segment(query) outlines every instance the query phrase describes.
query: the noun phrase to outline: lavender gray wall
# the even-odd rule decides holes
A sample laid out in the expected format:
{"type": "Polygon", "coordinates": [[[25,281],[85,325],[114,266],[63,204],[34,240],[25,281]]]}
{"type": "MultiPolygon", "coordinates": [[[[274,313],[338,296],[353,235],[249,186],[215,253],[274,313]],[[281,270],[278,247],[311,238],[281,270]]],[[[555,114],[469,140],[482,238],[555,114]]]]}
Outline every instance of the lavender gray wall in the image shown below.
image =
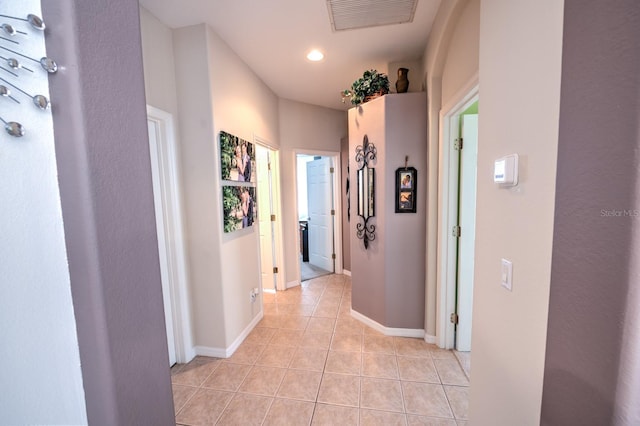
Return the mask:
{"type": "Polygon", "coordinates": [[[565,0],[564,33],[556,206],[547,344],[541,422],[546,425],[578,424],[583,425],[638,424],[640,417],[637,401],[638,383],[634,365],[623,362],[627,350],[637,350],[637,343],[626,349],[625,323],[638,317],[638,303],[629,303],[630,294],[638,294],[638,257],[631,255],[634,231],[638,235],[640,225],[638,192],[640,104],[640,9],[635,0],[604,2],[597,0],[565,0]],[[623,405],[630,395],[622,384],[629,381],[636,393],[635,403],[623,405]]]}
{"type": "Polygon", "coordinates": [[[146,119],[138,4],[136,0],[119,1],[116,8],[110,1],[61,0],[54,2],[43,2],[43,14],[50,29],[47,44],[48,54],[61,64],[61,70],[50,79],[58,169],[70,273],[89,423],[93,425],[110,424],[141,424],[166,425],[175,424],[168,361],[155,224],[146,119]]]}

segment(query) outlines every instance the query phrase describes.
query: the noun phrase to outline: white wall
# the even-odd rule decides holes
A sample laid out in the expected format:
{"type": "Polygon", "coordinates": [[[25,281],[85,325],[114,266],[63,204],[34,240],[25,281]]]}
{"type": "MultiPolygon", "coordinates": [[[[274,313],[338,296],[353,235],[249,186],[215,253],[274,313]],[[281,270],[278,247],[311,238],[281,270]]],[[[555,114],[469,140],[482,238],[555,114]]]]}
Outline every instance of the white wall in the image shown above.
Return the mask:
{"type": "Polygon", "coordinates": [[[141,37],[143,56],[145,83],[145,92],[147,104],[172,114],[176,121],[178,112],[177,107],[176,82],[173,49],[173,39],[172,30],[162,23],[148,11],[141,6],[140,10],[141,30],[141,37]]]}
{"type": "Polygon", "coordinates": [[[563,15],[563,2],[548,0],[540,2],[495,0],[482,2],[480,22],[480,99],[475,275],[472,351],[473,374],[470,395],[470,418],[474,425],[539,425],[548,313],[558,136],[563,15]],[[514,189],[499,189],[491,180],[492,164],[497,157],[516,152],[520,155],[520,184],[514,189]],[[500,258],[507,258],[513,262],[513,292],[500,287],[500,258]]]}
{"type": "MultiPolygon", "coordinates": [[[[278,98],[229,47],[226,43],[207,27],[207,51],[209,59],[209,77],[213,110],[214,137],[211,141],[213,148],[213,158],[204,160],[212,163],[215,179],[211,182],[219,217],[222,211],[221,201],[218,133],[223,130],[252,142],[255,135],[268,142],[275,148],[279,146],[278,98]]],[[[259,234],[256,226],[228,234],[223,234],[221,218],[213,223],[216,228],[222,265],[221,280],[224,299],[226,342],[228,348],[263,308],[260,300],[252,304],[249,301],[249,292],[256,287],[260,288],[259,234]]],[[[262,201],[257,199],[256,207],[260,208],[262,201]]]]}
{"type": "Polygon", "coordinates": [[[281,173],[283,225],[283,241],[285,249],[285,281],[289,284],[295,283],[300,277],[296,276],[298,269],[298,252],[296,242],[296,236],[299,231],[299,225],[296,210],[295,172],[297,167],[295,151],[322,151],[340,153],[340,140],[347,135],[347,111],[334,110],[284,99],[279,99],[278,105],[281,154],[281,173]]]}
{"type": "MultiPolygon", "coordinates": [[[[22,139],[13,138],[3,131],[0,135],[0,199],[4,201],[0,213],[0,355],[3,366],[0,370],[0,382],[2,389],[0,400],[0,422],[4,424],[87,424],[87,419],[74,310],[72,299],[63,225],[51,115],[44,114],[38,124],[33,121],[22,139]]],[[[0,13],[21,16],[31,13],[41,15],[39,1],[27,1],[14,4],[2,3],[0,13]]],[[[42,81],[44,88],[37,91],[49,96],[46,76],[42,81]]],[[[7,119],[7,109],[0,109],[0,115],[7,119]]],[[[44,52],[43,42],[39,51],[44,52]]],[[[22,25],[15,26],[22,31],[22,25]]]]}

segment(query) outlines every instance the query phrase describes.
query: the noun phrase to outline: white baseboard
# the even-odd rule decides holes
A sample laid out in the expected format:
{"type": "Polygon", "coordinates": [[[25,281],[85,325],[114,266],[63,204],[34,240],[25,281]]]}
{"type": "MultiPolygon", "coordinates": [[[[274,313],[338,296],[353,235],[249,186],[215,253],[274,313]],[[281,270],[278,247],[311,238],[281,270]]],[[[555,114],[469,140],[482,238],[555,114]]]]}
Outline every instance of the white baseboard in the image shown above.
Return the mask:
{"type": "Polygon", "coordinates": [[[196,355],[220,358],[230,358],[249,334],[262,319],[264,314],[262,309],[251,322],[234,341],[227,349],[198,346],[194,348],[196,355]]]}
{"type": "Polygon", "coordinates": [[[263,293],[276,294],[276,290],[274,289],[262,289],[263,293]]]}
{"type": "Polygon", "coordinates": [[[387,336],[402,337],[425,338],[425,333],[423,329],[415,329],[393,328],[386,327],[371,319],[352,309],[351,310],[351,316],[356,319],[362,322],[375,330],[387,336]]]}
{"type": "Polygon", "coordinates": [[[343,269],[343,274],[350,277],[352,276],[351,273],[352,272],[346,269],[343,269]]]}
{"type": "Polygon", "coordinates": [[[436,336],[425,334],[424,339],[426,343],[433,344],[435,345],[437,343],[437,339],[436,336]]]}
{"type": "Polygon", "coordinates": [[[288,289],[294,287],[299,286],[301,285],[299,281],[297,280],[296,280],[286,283],[286,288],[288,289]]]}

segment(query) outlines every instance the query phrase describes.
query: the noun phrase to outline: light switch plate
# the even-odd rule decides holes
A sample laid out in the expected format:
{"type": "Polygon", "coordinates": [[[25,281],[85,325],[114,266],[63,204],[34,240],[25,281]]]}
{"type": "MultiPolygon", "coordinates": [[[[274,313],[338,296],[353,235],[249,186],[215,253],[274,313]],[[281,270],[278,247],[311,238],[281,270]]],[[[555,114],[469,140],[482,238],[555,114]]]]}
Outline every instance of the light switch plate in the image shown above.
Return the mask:
{"type": "Polygon", "coordinates": [[[512,281],[513,271],[512,262],[503,258],[501,261],[501,285],[508,290],[512,292],[512,281]]]}

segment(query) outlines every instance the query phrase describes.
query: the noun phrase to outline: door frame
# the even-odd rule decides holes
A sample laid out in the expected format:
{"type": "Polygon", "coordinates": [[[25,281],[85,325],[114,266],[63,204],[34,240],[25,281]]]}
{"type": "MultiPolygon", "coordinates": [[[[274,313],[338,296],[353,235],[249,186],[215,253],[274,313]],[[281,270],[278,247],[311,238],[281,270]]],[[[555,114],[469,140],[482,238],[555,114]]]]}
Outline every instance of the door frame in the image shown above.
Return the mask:
{"type": "MultiPolygon", "coordinates": [[[[330,157],[332,160],[334,170],[332,195],[335,214],[333,221],[333,239],[334,249],[336,257],[334,265],[334,273],[339,274],[343,274],[342,247],[342,213],[341,192],[340,188],[341,182],[340,152],[334,151],[326,151],[307,149],[295,149],[293,159],[294,181],[295,220],[296,227],[295,230],[299,228],[298,217],[299,219],[298,202],[298,182],[297,159],[298,155],[304,155],[330,157]]],[[[301,284],[301,272],[300,261],[295,262],[297,282],[301,284]]],[[[300,247],[300,237],[299,232],[295,232],[296,247],[300,247]]]]}
{"type": "Polygon", "coordinates": [[[479,98],[479,80],[477,72],[450,101],[441,109],[440,116],[439,158],[440,180],[438,190],[438,250],[436,304],[436,341],[438,346],[445,349],[453,349],[455,342],[455,325],[450,322],[450,314],[456,312],[457,243],[456,238],[451,233],[453,226],[457,225],[458,207],[458,153],[453,147],[459,125],[459,115],[479,98]]]}
{"type": "Polygon", "coordinates": [[[156,123],[159,134],[157,139],[160,145],[156,147],[150,145],[150,155],[158,155],[158,162],[162,191],[166,201],[162,209],[166,220],[164,232],[166,241],[170,242],[166,246],[167,256],[160,256],[160,262],[165,262],[170,276],[169,288],[173,318],[174,340],[176,352],[176,359],[178,363],[186,363],[193,359],[195,355],[191,330],[191,318],[188,288],[188,271],[186,265],[182,203],[179,159],[176,133],[172,114],[154,107],[147,105],[147,120],[156,123]]]}
{"type": "MultiPolygon", "coordinates": [[[[280,161],[281,153],[280,148],[274,145],[267,140],[254,133],[254,143],[270,150],[273,155],[271,162],[272,192],[273,213],[276,217],[274,224],[274,231],[272,236],[275,247],[273,255],[274,262],[278,267],[278,273],[276,273],[276,291],[286,290],[284,259],[283,230],[282,217],[282,205],[280,177],[281,173],[280,168],[280,161]]],[[[260,208],[260,203],[257,207],[260,208]]]]}

